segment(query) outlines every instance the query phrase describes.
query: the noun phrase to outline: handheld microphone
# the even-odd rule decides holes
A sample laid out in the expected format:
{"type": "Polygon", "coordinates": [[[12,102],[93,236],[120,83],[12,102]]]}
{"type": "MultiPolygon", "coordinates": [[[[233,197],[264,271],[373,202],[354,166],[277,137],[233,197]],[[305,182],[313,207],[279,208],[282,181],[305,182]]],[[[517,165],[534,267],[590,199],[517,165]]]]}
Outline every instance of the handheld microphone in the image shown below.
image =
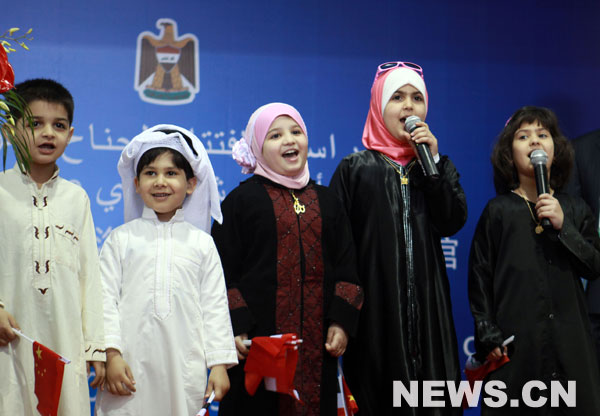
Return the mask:
{"type": "MultiPolygon", "coordinates": [[[[439,178],[439,172],[435,163],[432,155],[428,145],[424,143],[417,143],[416,146],[419,157],[425,176],[433,178],[439,178]]],[[[405,127],[406,131],[410,134],[417,128],[416,123],[421,122],[421,119],[417,116],[412,115],[406,118],[405,127]]]]}
{"type": "MultiPolygon", "coordinates": [[[[530,155],[530,161],[533,166],[534,170],[536,184],[536,188],[538,196],[543,193],[549,193],[548,177],[546,165],[548,157],[545,151],[541,149],[535,149],[530,155]]],[[[544,229],[548,229],[552,228],[552,224],[548,218],[542,218],[541,223],[544,229]]]]}

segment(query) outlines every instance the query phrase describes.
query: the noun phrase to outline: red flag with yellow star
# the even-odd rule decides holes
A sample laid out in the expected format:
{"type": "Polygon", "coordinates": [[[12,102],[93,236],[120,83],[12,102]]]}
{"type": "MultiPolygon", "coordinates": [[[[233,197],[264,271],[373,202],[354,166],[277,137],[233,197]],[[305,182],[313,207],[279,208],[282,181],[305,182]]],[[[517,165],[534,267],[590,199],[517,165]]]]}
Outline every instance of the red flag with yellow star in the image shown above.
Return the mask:
{"type": "Polygon", "coordinates": [[[37,408],[42,416],[56,416],[57,414],[60,397],[65,363],[61,356],[38,342],[33,342],[33,351],[35,366],[35,387],[34,392],[38,399],[38,404],[37,408]]]}
{"type": "Polygon", "coordinates": [[[337,391],[337,416],[352,416],[356,414],[359,409],[355,399],[346,383],[341,364],[339,359],[338,361],[338,372],[337,376],[338,382],[337,391]]]}

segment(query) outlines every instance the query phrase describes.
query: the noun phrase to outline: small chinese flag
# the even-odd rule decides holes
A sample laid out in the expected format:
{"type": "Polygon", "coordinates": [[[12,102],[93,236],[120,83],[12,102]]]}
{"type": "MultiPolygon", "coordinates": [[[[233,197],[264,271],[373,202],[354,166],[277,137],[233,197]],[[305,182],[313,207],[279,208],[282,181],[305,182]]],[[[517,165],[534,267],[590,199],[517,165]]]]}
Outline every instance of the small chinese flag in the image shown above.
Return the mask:
{"type": "Polygon", "coordinates": [[[57,414],[60,397],[65,363],[61,356],[38,342],[33,342],[33,351],[35,366],[35,387],[34,392],[38,399],[38,404],[37,408],[42,416],[56,416],[57,414]]]}
{"type": "Polygon", "coordinates": [[[499,368],[510,361],[507,355],[502,355],[500,359],[494,361],[490,361],[486,360],[483,364],[479,363],[474,360],[468,361],[468,362],[464,371],[471,386],[473,386],[475,381],[480,380],[484,380],[487,375],[499,368]]]}
{"type": "MultiPolygon", "coordinates": [[[[503,355],[500,359],[493,361],[486,360],[483,364],[476,360],[473,355],[468,357],[464,371],[472,391],[474,388],[475,382],[480,380],[483,381],[489,374],[511,361],[507,355],[503,355]]],[[[462,406],[464,410],[469,407],[466,397],[464,396],[462,406]]]]}
{"type": "Polygon", "coordinates": [[[344,392],[344,396],[346,401],[347,408],[350,415],[353,415],[357,413],[359,409],[355,399],[347,385],[345,378],[342,378],[343,388],[344,392]]]}
{"type": "Polygon", "coordinates": [[[245,380],[245,388],[252,397],[254,395],[260,383],[264,377],[265,388],[268,390],[290,395],[300,402],[299,395],[293,384],[298,358],[298,349],[297,345],[299,341],[296,334],[289,333],[280,336],[264,337],[253,337],[252,344],[246,362],[244,369],[246,373],[245,380]]]}
{"type": "Polygon", "coordinates": [[[346,382],[339,360],[338,361],[338,386],[337,401],[338,405],[337,414],[339,416],[352,416],[356,414],[359,409],[357,404],[346,382]]]}

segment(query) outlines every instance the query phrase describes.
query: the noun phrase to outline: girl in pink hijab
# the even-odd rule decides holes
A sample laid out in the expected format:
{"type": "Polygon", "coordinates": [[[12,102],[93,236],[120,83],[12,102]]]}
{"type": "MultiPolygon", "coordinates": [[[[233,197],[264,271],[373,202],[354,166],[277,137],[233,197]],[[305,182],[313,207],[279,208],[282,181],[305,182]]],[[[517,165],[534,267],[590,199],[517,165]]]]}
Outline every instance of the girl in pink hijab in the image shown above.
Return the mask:
{"type": "Polygon", "coordinates": [[[231,390],[220,404],[219,415],[261,414],[266,415],[321,415],[336,414],[337,403],[336,390],[337,358],[344,353],[349,337],[354,335],[362,302],[362,289],[358,284],[355,253],[349,222],[340,202],[328,188],[318,185],[310,178],[307,160],[308,146],[307,130],[303,119],[294,107],[281,103],[272,103],[261,107],[252,114],[242,139],[234,147],[233,156],[245,173],[255,173],[227,196],[222,205],[223,224],[213,223],[212,234],[222,261],[228,292],[230,312],[240,364],[229,370],[231,390]],[[269,336],[284,333],[296,333],[302,340],[294,383],[300,399],[266,390],[262,385],[252,397],[247,392],[244,385],[244,363],[249,350],[243,341],[258,336],[269,336]]]}
{"type": "MultiPolygon", "coordinates": [[[[362,415],[423,415],[423,410],[411,407],[393,408],[393,381],[401,381],[408,390],[411,381],[461,379],[456,337],[451,308],[449,284],[440,240],[457,232],[465,224],[467,212],[465,196],[458,180],[458,173],[448,157],[439,154],[438,142],[425,120],[428,113],[428,95],[421,66],[406,62],[390,62],[379,65],[372,88],[370,104],[362,138],[366,150],[344,157],[335,172],[329,186],[340,198],[350,218],[357,251],[358,269],[365,295],[357,337],[350,341],[344,360],[344,373],[362,415]],[[429,148],[439,177],[426,176],[415,151],[415,144],[423,144],[429,148]],[[417,116],[420,120],[410,134],[405,130],[408,116],[417,116]]],[[[461,410],[448,403],[444,408],[427,409],[427,414],[436,415],[460,414],[461,410]]]]}

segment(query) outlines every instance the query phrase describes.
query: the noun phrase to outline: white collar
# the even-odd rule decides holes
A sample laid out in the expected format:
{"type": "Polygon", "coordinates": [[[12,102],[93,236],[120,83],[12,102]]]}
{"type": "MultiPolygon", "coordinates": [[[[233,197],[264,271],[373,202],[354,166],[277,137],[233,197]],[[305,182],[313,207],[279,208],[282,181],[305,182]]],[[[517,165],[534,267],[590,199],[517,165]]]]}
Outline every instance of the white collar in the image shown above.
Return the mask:
{"type": "MultiPolygon", "coordinates": [[[[164,222],[159,220],[157,215],[155,211],[144,204],[142,215],[141,218],[147,219],[158,222],[164,222]]],[[[185,222],[184,209],[180,207],[173,216],[167,223],[181,222],[185,222]]]]}

